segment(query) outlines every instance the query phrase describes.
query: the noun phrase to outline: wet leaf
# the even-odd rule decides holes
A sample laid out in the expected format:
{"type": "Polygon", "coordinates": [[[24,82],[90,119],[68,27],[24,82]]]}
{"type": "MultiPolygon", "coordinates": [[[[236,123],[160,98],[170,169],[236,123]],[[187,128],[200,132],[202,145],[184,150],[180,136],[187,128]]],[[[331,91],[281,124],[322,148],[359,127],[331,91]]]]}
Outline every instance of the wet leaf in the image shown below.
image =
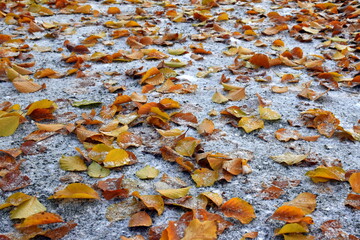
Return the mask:
{"type": "Polygon", "coordinates": [[[262,120],[255,117],[242,117],[238,123],[238,127],[240,127],[244,129],[246,133],[249,133],[255,130],[264,128],[264,123],[262,120]]]}
{"type": "Polygon", "coordinates": [[[308,157],[308,155],[300,155],[294,154],[287,152],[287,153],[280,155],[275,156],[271,156],[269,157],[275,161],[275,162],[282,163],[286,163],[288,165],[293,165],[298,163],[302,161],[308,157]]]}
{"type": "Polygon", "coordinates": [[[34,214],[39,213],[46,211],[46,208],[40,203],[36,197],[31,197],[30,199],[23,202],[15,208],[10,212],[10,218],[13,219],[19,219],[26,218],[34,214]]]}
{"type": "Polygon", "coordinates": [[[63,155],[60,159],[59,161],[60,167],[62,170],[69,171],[84,171],[88,168],[87,167],[82,158],[78,156],[65,156],[63,155]]]}
{"type": "Polygon", "coordinates": [[[136,172],[136,176],[141,179],[153,179],[157,177],[160,171],[157,169],[148,165],[136,172]]]}
{"type": "Polygon", "coordinates": [[[87,185],[82,183],[71,183],[62,190],[60,190],[54,193],[54,195],[50,196],[49,199],[56,199],[69,198],[88,199],[100,199],[100,198],[97,192],[93,189],[87,185]]]}
{"type": "Polygon", "coordinates": [[[90,177],[99,178],[103,178],[108,176],[109,174],[110,176],[110,170],[101,166],[101,165],[96,162],[92,162],[88,167],[87,172],[90,177]]]}
{"type": "Polygon", "coordinates": [[[192,178],[196,184],[197,187],[205,187],[212,186],[218,179],[219,175],[217,171],[214,171],[207,168],[202,168],[194,171],[191,175],[192,178]]]}
{"type": "Polygon", "coordinates": [[[321,182],[326,182],[330,180],[346,181],[345,180],[345,170],[339,167],[329,167],[319,166],[314,170],[308,171],[305,175],[311,178],[312,181],[316,183],[321,182]]]}
{"type": "Polygon", "coordinates": [[[181,198],[187,195],[191,187],[185,187],[187,188],[171,189],[157,189],[156,191],[160,193],[162,195],[168,198],[173,199],[181,198]]]}
{"type": "Polygon", "coordinates": [[[247,224],[249,223],[256,217],[255,212],[253,206],[244,200],[236,197],[229,200],[222,205],[220,209],[224,214],[225,216],[234,218],[238,220],[243,224],[247,224]]]}
{"type": "Polygon", "coordinates": [[[24,228],[32,226],[36,226],[38,225],[55,223],[64,222],[60,216],[56,214],[47,212],[40,212],[42,213],[37,213],[25,218],[23,222],[19,224],[15,224],[15,227],[18,228],[24,228]]]}
{"type": "Polygon", "coordinates": [[[185,230],[185,234],[184,238],[181,239],[184,240],[193,240],[197,239],[208,240],[213,240],[217,239],[217,233],[216,235],[217,230],[217,226],[215,221],[202,221],[202,222],[198,219],[192,219],[189,224],[185,230]]]}
{"type": "Polygon", "coordinates": [[[118,203],[112,204],[107,208],[106,213],[106,217],[108,221],[112,222],[126,219],[130,217],[132,215],[137,212],[145,206],[140,202],[133,198],[129,198],[118,203]]]}

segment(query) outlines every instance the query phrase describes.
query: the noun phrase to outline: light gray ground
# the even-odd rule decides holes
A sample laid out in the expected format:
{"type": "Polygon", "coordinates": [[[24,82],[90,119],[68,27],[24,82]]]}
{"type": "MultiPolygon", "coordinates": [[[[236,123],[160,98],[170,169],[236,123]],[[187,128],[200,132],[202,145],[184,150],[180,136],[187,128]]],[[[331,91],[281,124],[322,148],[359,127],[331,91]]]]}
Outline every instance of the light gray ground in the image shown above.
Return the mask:
{"type": "MultiPolygon", "coordinates": [[[[154,92],[147,94],[149,101],[158,101],[167,96],[181,103],[183,112],[194,112],[200,123],[205,117],[213,120],[216,128],[221,130],[215,137],[202,138],[191,128],[187,135],[201,138],[204,150],[239,156],[242,152],[251,151],[254,157],[249,163],[253,170],[252,174],[235,176],[230,183],[218,182],[211,187],[203,188],[192,187],[190,194],[196,196],[203,191],[213,191],[219,193],[227,200],[233,197],[239,197],[254,205],[257,217],[250,224],[244,225],[235,220],[229,220],[236,224],[225,232],[218,239],[238,239],[246,232],[259,231],[259,239],[273,239],[273,232],[276,227],[282,226],[282,222],[268,219],[281,204],[292,199],[302,192],[310,192],[317,195],[317,209],[311,214],[315,223],[310,228],[310,234],[318,236],[320,232],[319,226],[325,221],[335,219],[340,220],[346,232],[360,237],[360,221],[359,212],[344,205],[344,201],[350,190],[349,184],[345,182],[331,182],[315,184],[304,174],[316,166],[286,166],[273,162],[268,156],[283,154],[288,151],[300,154],[308,153],[320,163],[324,159],[329,162],[339,158],[345,170],[360,169],[360,142],[342,141],[335,137],[329,138],[322,136],[315,142],[298,141],[282,142],[276,140],[273,133],[280,128],[290,128],[286,120],[297,118],[302,111],[313,108],[320,108],[333,112],[340,120],[343,127],[350,128],[356,124],[360,116],[360,96],[357,89],[342,88],[337,91],[331,91],[315,102],[298,98],[297,94],[301,89],[301,84],[313,79],[305,70],[294,70],[289,67],[276,67],[266,70],[259,68],[273,78],[271,83],[256,82],[252,79],[246,83],[237,83],[234,76],[226,68],[233,63],[234,57],[228,57],[221,53],[231,44],[246,47],[254,51],[269,55],[277,52],[270,48],[272,42],[277,39],[283,39],[287,48],[301,47],[306,55],[320,54],[321,50],[316,48],[320,43],[317,39],[310,43],[301,43],[288,36],[287,32],[271,36],[259,36],[270,47],[256,48],[251,41],[238,40],[225,43],[214,42],[211,38],[204,42],[204,49],[212,51],[213,55],[206,55],[202,61],[194,61],[192,66],[175,70],[184,78],[198,85],[197,92],[190,94],[161,94],[154,92]],[[219,112],[227,107],[247,105],[255,110],[258,104],[256,93],[273,102],[271,108],[281,113],[282,119],[274,122],[266,121],[264,129],[247,134],[243,130],[227,125],[220,116],[209,117],[208,113],[214,109],[219,112]],[[239,102],[229,102],[225,104],[212,103],[211,98],[216,90],[223,91],[219,81],[222,73],[231,78],[230,83],[235,85],[246,86],[246,99],[239,102]],[[275,179],[302,180],[298,186],[285,189],[285,194],[274,200],[263,200],[259,193],[263,188],[263,184],[269,184],[275,179]],[[282,84],[276,73],[301,73],[299,84],[282,84]],[[223,67],[224,71],[210,74],[208,78],[196,78],[196,73],[211,66],[223,67]],[[280,94],[271,93],[270,88],[274,85],[287,85],[291,89],[286,93],[280,94]],[[268,141],[258,138],[261,133],[268,141]]],[[[27,160],[22,164],[22,171],[31,178],[32,184],[20,191],[37,197],[50,211],[61,215],[65,221],[73,220],[79,225],[63,239],[118,239],[121,235],[128,236],[147,233],[147,229],[131,229],[127,227],[127,220],[110,223],[105,218],[106,207],[119,200],[107,201],[103,199],[97,201],[75,200],[47,200],[57,187],[64,185],[59,178],[69,173],[60,169],[58,162],[62,155],[76,155],[75,147],[82,147],[75,135],[66,136],[59,134],[39,143],[48,149],[44,153],[23,157],[27,160]]],[[[145,71],[161,62],[141,60],[126,63],[122,62],[107,64],[91,62],[91,67],[84,72],[88,77],[81,79],[71,76],[58,79],[37,79],[37,83],[46,83],[47,89],[28,94],[18,93],[10,82],[0,82],[1,102],[6,101],[19,104],[24,108],[31,103],[40,99],[96,100],[108,106],[115,98],[117,93],[109,93],[103,86],[103,82],[111,79],[128,88],[123,94],[142,91],[138,81],[127,77],[124,73],[127,69],[143,66],[145,71]],[[112,71],[120,72],[121,76],[109,77],[103,73],[112,71]]],[[[35,57],[36,65],[31,69],[50,68],[63,73],[72,66],[61,61],[62,54],[70,55],[66,49],[61,53],[55,52],[57,48],[62,47],[65,40],[78,44],[86,37],[104,30],[108,35],[102,40],[112,40],[109,33],[113,30],[102,27],[102,23],[109,20],[115,20],[113,16],[100,17],[98,26],[78,26],[74,35],[61,35],[55,39],[30,39],[36,36],[43,37],[44,32],[28,35],[27,44],[51,47],[54,51],[45,53],[31,52],[35,57]]],[[[146,147],[131,149],[138,158],[139,163],[112,172],[108,178],[119,177],[124,174],[125,178],[136,179],[135,172],[148,164],[162,171],[157,179],[142,182],[146,187],[141,194],[157,194],[152,186],[163,173],[180,177],[190,185],[194,185],[189,174],[180,171],[178,166],[146,153],[146,147]]],[[[37,129],[35,123],[31,120],[23,124],[12,136],[0,138],[0,149],[20,147],[23,137],[37,129]]],[[[174,23],[164,18],[158,26],[163,30],[167,26],[170,32],[183,33],[185,37],[199,32],[189,23],[174,23]]],[[[155,226],[167,223],[170,220],[177,220],[184,210],[168,206],[162,216],[152,215],[155,226]]],[[[125,43],[126,38],[114,39],[115,45],[107,46],[100,43],[90,48],[91,53],[100,52],[113,53],[120,49],[130,49],[125,43]]],[[[36,18],[37,23],[47,22],[80,23],[82,15],[61,15],[36,18]]],[[[7,210],[0,213],[0,233],[14,232],[13,225],[7,210]]],[[[244,13],[251,8],[237,4],[229,14],[239,19],[250,17],[244,13]]],[[[65,102],[60,104],[56,114],[70,111],[79,115],[87,110],[76,108],[65,102]]],[[[133,4],[121,4],[122,14],[133,13],[135,9],[133,4]]],[[[84,183],[92,184],[99,180],[88,177],[86,173],[79,173],[84,183]]],[[[265,9],[269,13],[272,3],[265,2],[249,4],[265,9]]],[[[2,32],[6,34],[18,34],[13,28],[1,23],[2,32]]],[[[297,129],[304,135],[316,135],[316,130],[302,127],[297,129]]],[[[92,6],[104,13],[109,6],[93,1],[92,6]]],[[[235,31],[233,19],[221,25],[231,32],[235,31]]],[[[259,32],[270,23],[250,23],[259,32]]],[[[185,43],[178,43],[170,48],[188,47],[192,42],[188,37],[185,43]]],[[[149,128],[138,127],[133,130],[145,137],[149,128]]],[[[0,192],[0,202],[4,201],[12,192],[0,192]]],[[[325,61],[329,71],[336,67],[332,61],[325,61]]],[[[156,6],[145,10],[150,13],[163,8],[156,6]]],[[[190,60],[189,55],[174,57],[184,61],[190,60]]],[[[291,14],[289,9],[278,10],[280,14],[291,14]]],[[[322,91],[317,82],[313,82],[314,89],[322,91]]],[[[154,47],[166,53],[166,48],[154,47]]]]}

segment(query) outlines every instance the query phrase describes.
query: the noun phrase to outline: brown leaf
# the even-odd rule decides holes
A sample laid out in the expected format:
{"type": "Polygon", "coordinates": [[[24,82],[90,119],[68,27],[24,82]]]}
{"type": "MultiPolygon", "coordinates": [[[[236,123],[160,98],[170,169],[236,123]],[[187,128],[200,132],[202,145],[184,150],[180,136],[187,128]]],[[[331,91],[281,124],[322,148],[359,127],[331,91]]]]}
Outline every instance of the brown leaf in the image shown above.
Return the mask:
{"type": "Polygon", "coordinates": [[[356,194],[348,194],[348,195],[345,201],[345,205],[347,205],[352,207],[358,210],[360,210],[360,195],[356,194]]]}
{"type": "Polygon", "coordinates": [[[360,172],[356,172],[350,175],[349,180],[348,180],[352,188],[352,191],[356,193],[360,193],[360,172]]]}

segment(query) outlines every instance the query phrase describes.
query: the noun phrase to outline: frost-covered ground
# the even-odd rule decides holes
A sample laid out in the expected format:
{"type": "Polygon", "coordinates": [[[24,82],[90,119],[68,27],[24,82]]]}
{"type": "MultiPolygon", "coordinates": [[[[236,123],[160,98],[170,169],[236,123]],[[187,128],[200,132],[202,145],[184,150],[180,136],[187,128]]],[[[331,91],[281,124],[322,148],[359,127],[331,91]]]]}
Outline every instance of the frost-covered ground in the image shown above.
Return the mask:
{"type": "MultiPolygon", "coordinates": [[[[200,137],[194,129],[189,129],[188,136],[201,138],[204,151],[212,151],[241,157],[249,154],[253,156],[249,164],[253,170],[252,174],[235,176],[230,183],[218,182],[211,187],[203,188],[196,188],[188,173],[182,172],[176,164],[167,162],[149,153],[145,145],[130,150],[138,157],[138,163],[112,172],[108,179],[125,175],[125,179],[133,179],[138,181],[143,194],[156,194],[153,184],[157,182],[163,173],[179,177],[192,187],[189,194],[196,196],[203,191],[212,191],[220,194],[227,200],[233,197],[240,197],[253,205],[257,217],[250,224],[244,225],[235,220],[229,220],[236,224],[226,230],[218,239],[238,239],[246,232],[259,231],[258,239],[273,239],[273,231],[284,223],[268,219],[281,204],[295,198],[299,193],[310,192],[317,195],[317,209],[310,215],[314,220],[314,224],[310,226],[310,235],[319,236],[321,224],[328,220],[338,220],[342,223],[344,232],[360,237],[360,221],[359,212],[344,205],[345,198],[350,191],[349,183],[343,182],[330,182],[314,184],[304,173],[316,167],[311,165],[287,166],[276,163],[268,157],[289,152],[308,155],[319,165],[340,160],[345,170],[360,169],[360,142],[342,141],[337,137],[327,138],[323,135],[315,142],[299,141],[281,142],[275,138],[273,133],[280,128],[290,128],[287,122],[300,116],[300,112],[313,108],[319,108],[333,112],[344,128],[352,128],[360,118],[360,98],[359,89],[342,87],[336,91],[330,91],[315,102],[297,97],[304,83],[313,79],[306,70],[297,70],[284,66],[258,70],[273,78],[270,83],[258,82],[251,78],[247,83],[235,82],[236,76],[227,71],[227,66],[233,64],[234,58],[222,54],[230,45],[243,47],[269,55],[278,53],[270,47],[274,40],[279,39],[283,40],[286,48],[301,47],[306,55],[316,54],[321,55],[322,49],[317,48],[322,41],[314,39],[311,43],[302,43],[290,38],[287,31],[273,36],[263,36],[260,32],[270,24],[266,19],[264,23],[248,22],[253,27],[258,27],[259,38],[269,46],[262,48],[255,47],[253,41],[231,39],[216,43],[211,37],[204,42],[204,49],[212,51],[212,55],[205,55],[203,60],[195,61],[190,58],[190,54],[179,56],[170,56],[185,62],[192,60],[193,65],[177,69],[180,79],[198,85],[197,92],[188,94],[162,94],[154,91],[147,94],[148,102],[157,101],[167,96],[181,103],[183,112],[192,112],[201,121],[205,118],[211,119],[219,131],[211,137],[200,137]],[[221,111],[230,106],[246,106],[256,109],[258,105],[256,93],[273,102],[271,108],[282,114],[282,119],[277,121],[266,121],[264,129],[247,134],[243,130],[229,125],[220,115],[214,116],[207,115],[212,110],[221,111]],[[223,73],[230,78],[230,84],[246,87],[246,99],[240,101],[221,104],[214,103],[211,99],[216,90],[223,91],[219,81],[223,73]],[[285,194],[274,200],[263,200],[259,191],[276,179],[281,180],[301,180],[300,184],[294,187],[284,188],[285,194]],[[136,178],[135,173],[146,165],[150,165],[160,170],[160,174],[156,179],[143,181],[136,178]],[[278,74],[282,73],[301,74],[299,83],[289,84],[281,83],[278,74]],[[223,67],[223,71],[212,73],[207,78],[197,78],[196,74],[200,71],[214,66],[223,67]],[[289,87],[289,91],[281,95],[269,91],[273,85],[289,87]]],[[[105,217],[106,208],[111,204],[120,200],[47,200],[57,188],[64,185],[59,179],[69,173],[60,169],[58,161],[62,155],[77,155],[75,147],[82,147],[75,135],[64,135],[58,134],[39,143],[48,149],[41,154],[22,156],[26,160],[22,165],[22,171],[30,177],[33,184],[19,191],[35,196],[47,207],[48,211],[61,215],[65,221],[73,220],[79,225],[63,239],[117,239],[121,236],[130,236],[138,234],[147,234],[147,228],[127,228],[128,220],[110,223],[105,217]]],[[[126,70],[143,66],[143,71],[156,66],[161,60],[137,60],[130,62],[119,62],[107,63],[90,62],[91,66],[84,71],[87,77],[77,78],[73,75],[55,79],[44,78],[35,80],[40,84],[46,83],[46,89],[28,94],[17,92],[10,82],[0,82],[0,90],[1,102],[6,101],[19,104],[24,108],[31,103],[41,99],[78,101],[83,100],[95,100],[107,105],[113,102],[117,94],[108,92],[102,83],[112,80],[126,87],[124,95],[142,91],[138,81],[125,75],[126,70]],[[120,75],[110,76],[104,73],[117,71],[120,75]]],[[[66,35],[62,33],[55,39],[43,38],[44,32],[29,34],[24,30],[18,30],[1,22],[2,34],[27,34],[26,43],[31,46],[50,47],[51,51],[43,53],[31,51],[37,64],[31,69],[50,68],[63,74],[72,66],[61,60],[63,56],[70,54],[63,45],[65,40],[78,44],[88,36],[104,31],[107,36],[90,49],[91,53],[98,52],[113,53],[121,49],[131,49],[125,44],[126,38],[112,39],[110,35],[112,29],[104,28],[102,24],[111,20],[115,21],[115,17],[105,13],[109,6],[118,6],[122,11],[121,15],[133,14],[137,5],[124,2],[116,4],[105,5],[98,1],[87,1],[96,9],[105,14],[86,25],[83,21],[92,21],[81,14],[46,16],[35,17],[38,24],[46,22],[69,23],[75,26],[73,34],[66,35]],[[114,45],[103,45],[101,41],[113,41],[114,45]],[[56,51],[59,48],[65,48],[63,52],[56,51]]],[[[170,48],[189,47],[193,43],[188,36],[199,33],[192,23],[175,23],[166,18],[156,16],[148,21],[161,29],[160,33],[182,33],[187,41],[176,44],[170,48]]],[[[17,148],[21,145],[23,137],[37,129],[33,121],[22,124],[12,136],[0,138],[0,149],[17,148]]],[[[228,14],[239,19],[249,19],[249,15],[245,14],[251,5],[262,8],[268,13],[274,5],[267,1],[261,3],[240,3],[220,8],[235,8],[228,14]]],[[[177,220],[184,211],[179,208],[167,207],[163,215],[159,216],[153,214],[153,226],[164,224],[171,220],[177,220]]],[[[0,233],[14,232],[13,223],[9,218],[8,209],[0,213],[0,233]]],[[[91,111],[73,107],[66,101],[58,101],[59,108],[55,113],[73,112],[80,116],[82,112],[91,111]]],[[[145,138],[152,130],[148,127],[137,126],[134,131],[145,138]]],[[[230,20],[220,25],[232,32],[240,29],[234,26],[236,20],[230,20]]],[[[84,183],[92,184],[99,180],[88,177],[86,173],[78,173],[84,183]]],[[[304,135],[317,135],[315,130],[302,127],[297,129],[304,135]]],[[[150,14],[164,9],[160,6],[144,8],[150,14]]],[[[333,61],[326,61],[325,67],[332,72],[336,67],[333,61]]],[[[0,202],[4,201],[12,192],[0,192],[0,202]]],[[[291,8],[276,10],[281,14],[291,14],[291,8]]],[[[165,53],[168,47],[149,46],[165,53]]],[[[188,1],[176,1],[180,6],[189,7],[188,1]]],[[[316,82],[313,88],[318,91],[324,91],[316,82]]],[[[180,129],[187,130],[184,125],[180,129]]],[[[151,135],[158,137],[155,132],[151,135]]],[[[143,24],[143,20],[136,20],[143,24]]]]}

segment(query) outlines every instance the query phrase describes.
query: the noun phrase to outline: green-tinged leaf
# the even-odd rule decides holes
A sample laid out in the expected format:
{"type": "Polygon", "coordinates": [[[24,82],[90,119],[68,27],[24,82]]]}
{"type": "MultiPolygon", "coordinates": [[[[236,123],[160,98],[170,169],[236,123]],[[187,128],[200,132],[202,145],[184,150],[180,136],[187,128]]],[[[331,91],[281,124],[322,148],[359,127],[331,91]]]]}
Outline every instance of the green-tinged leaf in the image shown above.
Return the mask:
{"type": "Polygon", "coordinates": [[[172,55],[182,55],[186,53],[187,52],[186,49],[182,48],[178,48],[180,49],[168,49],[168,53],[172,55]]]}
{"type": "Polygon", "coordinates": [[[185,187],[187,188],[171,189],[161,189],[163,190],[157,189],[156,191],[160,193],[162,195],[166,197],[171,199],[175,199],[183,197],[187,195],[191,187],[185,187]]]}
{"type": "Polygon", "coordinates": [[[136,172],[136,176],[141,179],[153,179],[157,177],[160,171],[157,169],[148,165],[136,172]]]}
{"type": "Polygon", "coordinates": [[[308,155],[300,155],[294,154],[287,152],[287,153],[280,155],[274,156],[270,156],[270,158],[276,162],[281,163],[286,163],[287,165],[291,165],[296,164],[302,161],[308,157],[308,155]]]}
{"type": "Polygon", "coordinates": [[[103,178],[108,176],[109,174],[110,176],[110,170],[101,166],[101,165],[96,162],[92,162],[88,167],[87,172],[90,177],[99,178],[103,178]]]}
{"type": "Polygon", "coordinates": [[[77,101],[72,103],[72,106],[77,107],[97,107],[101,105],[103,103],[101,102],[89,100],[83,100],[81,101],[77,101]]]}
{"type": "Polygon", "coordinates": [[[175,61],[170,61],[164,62],[165,65],[169,67],[175,68],[179,68],[183,67],[187,65],[187,63],[179,61],[180,60],[173,60],[175,61]]]}
{"type": "Polygon", "coordinates": [[[22,203],[10,212],[10,218],[13,219],[19,219],[26,218],[34,214],[46,211],[46,207],[41,204],[36,197],[31,197],[30,199],[22,203]]]}
{"type": "Polygon", "coordinates": [[[20,120],[20,116],[9,116],[5,117],[1,117],[0,120],[0,137],[4,137],[12,135],[16,130],[18,128],[20,120]]]}
{"type": "Polygon", "coordinates": [[[80,156],[65,156],[63,155],[60,159],[59,161],[60,167],[62,170],[69,171],[84,171],[88,168],[87,167],[83,160],[80,156]]]}

